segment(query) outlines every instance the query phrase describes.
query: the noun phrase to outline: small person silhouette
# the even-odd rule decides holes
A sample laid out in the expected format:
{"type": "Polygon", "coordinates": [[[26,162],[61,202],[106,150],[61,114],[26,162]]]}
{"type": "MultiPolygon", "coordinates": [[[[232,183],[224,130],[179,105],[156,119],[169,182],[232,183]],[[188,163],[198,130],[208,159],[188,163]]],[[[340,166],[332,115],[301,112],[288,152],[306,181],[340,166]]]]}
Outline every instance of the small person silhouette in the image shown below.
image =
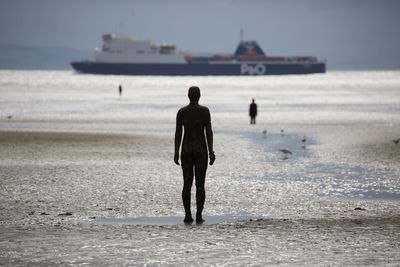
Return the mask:
{"type": "Polygon", "coordinates": [[[122,94],[122,88],[121,83],[118,88],[119,90],[119,96],[123,95],[122,94]]]}
{"type": "Polygon", "coordinates": [[[215,160],[215,155],[213,151],[213,134],[211,124],[211,116],[208,108],[198,104],[200,96],[200,89],[196,86],[189,87],[188,96],[190,100],[189,105],[183,107],[178,111],[176,120],[175,147],[174,162],[179,166],[179,153],[182,137],[182,128],[184,128],[184,133],[181,152],[181,163],[182,167],[184,184],[183,183],[182,197],[185,213],[184,223],[193,223],[191,211],[191,190],[194,177],[196,184],[196,204],[197,208],[196,217],[196,223],[200,224],[204,222],[202,215],[205,199],[205,179],[207,167],[208,153],[210,160],[209,164],[212,166],[215,160]]]}
{"type": "Polygon", "coordinates": [[[249,107],[250,124],[256,124],[256,120],[255,119],[257,115],[257,104],[256,104],[254,99],[252,99],[252,102],[249,107]]]}

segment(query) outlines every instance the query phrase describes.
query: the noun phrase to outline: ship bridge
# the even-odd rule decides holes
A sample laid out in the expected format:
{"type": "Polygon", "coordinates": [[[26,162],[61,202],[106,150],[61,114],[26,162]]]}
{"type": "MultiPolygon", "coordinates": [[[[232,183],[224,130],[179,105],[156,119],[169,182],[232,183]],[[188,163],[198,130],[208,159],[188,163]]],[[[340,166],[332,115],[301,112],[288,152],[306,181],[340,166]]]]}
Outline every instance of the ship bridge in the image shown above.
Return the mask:
{"type": "Polygon", "coordinates": [[[105,34],[102,36],[103,44],[101,48],[97,48],[95,54],[97,62],[112,63],[185,63],[186,61],[184,55],[175,51],[175,46],[166,44],[159,46],[154,45],[149,41],[139,41],[126,37],[116,36],[109,34],[105,34]]]}

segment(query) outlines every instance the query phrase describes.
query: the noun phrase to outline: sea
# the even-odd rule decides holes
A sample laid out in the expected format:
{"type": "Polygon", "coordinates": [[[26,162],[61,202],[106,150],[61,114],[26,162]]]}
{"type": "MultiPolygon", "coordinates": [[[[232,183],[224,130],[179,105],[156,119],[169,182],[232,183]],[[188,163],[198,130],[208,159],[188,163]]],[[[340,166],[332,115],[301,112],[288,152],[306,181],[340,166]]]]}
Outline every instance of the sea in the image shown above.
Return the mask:
{"type": "Polygon", "coordinates": [[[240,132],[247,131],[249,104],[253,98],[258,105],[259,113],[256,124],[268,128],[268,125],[303,124],[361,124],[391,126],[399,126],[400,97],[400,71],[331,71],[325,74],[270,76],[188,76],[123,76],[78,74],[71,71],[9,71],[1,70],[0,75],[0,125],[2,130],[97,131],[103,132],[154,133],[171,133],[174,129],[176,110],[188,103],[187,92],[188,88],[193,85],[200,86],[202,95],[199,103],[209,107],[212,113],[212,121],[216,132],[240,132]],[[122,85],[122,96],[118,94],[118,85],[122,85]]]}
{"type": "MultiPolygon", "coordinates": [[[[260,216],[284,217],[295,210],[287,207],[307,199],[318,200],[312,209],[303,205],[300,209],[307,210],[311,215],[319,211],[317,202],[328,198],[373,201],[400,201],[400,183],[399,170],[397,166],[400,144],[396,145],[394,141],[400,137],[400,71],[329,71],[325,74],[270,76],[179,76],[175,77],[157,76],[124,76],[80,74],[73,71],[15,71],[1,70],[0,75],[0,131],[96,133],[158,136],[171,139],[172,154],[177,109],[188,104],[187,92],[189,87],[195,85],[201,88],[200,103],[210,109],[214,134],[214,147],[217,159],[215,166],[209,169],[208,175],[210,180],[220,179],[220,185],[254,188],[254,195],[258,195],[256,185],[265,184],[277,198],[278,208],[264,208],[272,199],[256,200],[250,195],[232,196],[231,204],[210,198],[207,212],[211,215],[228,214],[256,214],[260,216]],[[248,111],[252,98],[258,106],[257,125],[250,125],[248,111]],[[121,96],[118,90],[120,84],[122,88],[121,96]]],[[[166,162],[173,164],[172,159],[166,158],[166,162]]]]}

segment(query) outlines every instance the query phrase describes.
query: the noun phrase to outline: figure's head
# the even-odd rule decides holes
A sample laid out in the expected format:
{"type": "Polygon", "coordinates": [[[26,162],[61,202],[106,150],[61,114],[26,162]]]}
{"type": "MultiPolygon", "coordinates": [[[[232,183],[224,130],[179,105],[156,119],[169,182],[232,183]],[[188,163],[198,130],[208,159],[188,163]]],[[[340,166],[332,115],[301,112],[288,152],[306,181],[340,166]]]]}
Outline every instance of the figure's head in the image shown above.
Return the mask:
{"type": "Polygon", "coordinates": [[[200,91],[199,87],[195,86],[193,86],[189,88],[188,92],[188,96],[191,102],[198,102],[200,97],[200,91]]]}
{"type": "Polygon", "coordinates": [[[254,97],[252,100],[253,104],[255,101],[254,97]]]}

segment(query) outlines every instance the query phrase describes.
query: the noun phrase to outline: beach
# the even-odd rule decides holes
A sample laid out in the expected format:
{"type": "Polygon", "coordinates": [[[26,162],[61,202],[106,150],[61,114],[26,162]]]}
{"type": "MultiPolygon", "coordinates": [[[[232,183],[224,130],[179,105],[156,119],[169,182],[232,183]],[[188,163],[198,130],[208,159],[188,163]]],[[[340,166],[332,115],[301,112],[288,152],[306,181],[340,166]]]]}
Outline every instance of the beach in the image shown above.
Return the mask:
{"type": "Polygon", "coordinates": [[[204,104],[209,103],[213,119],[216,161],[208,170],[206,182],[205,224],[183,224],[184,213],[181,200],[182,178],[181,168],[173,163],[174,122],[177,109],[186,103],[187,79],[165,79],[163,89],[148,79],[123,77],[125,88],[123,98],[105,88],[115,76],[107,79],[66,73],[1,73],[0,146],[0,264],[7,266],[95,265],[100,266],[276,266],[336,266],[351,265],[398,266],[400,262],[400,146],[392,141],[400,137],[398,73],[372,73],[375,79],[355,73],[305,78],[267,78],[263,80],[238,79],[242,84],[235,89],[227,78],[199,80],[200,88],[204,87],[204,104]],[[247,111],[250,98],[243,99],[242,86],[247,86],[247,94],[256,96],[261,112],[256,125],[249,125],[247,111]],[[340,98],[322,89],[339,87],[340,98]],[[282,154],[282,148],[291,151],[290,155],[282,154]],[[41,78],[31,82],[29,75],[41,78]],[[21,77],[17,82],[9,77],[21,77]],[[365,77],[354,82],[355,77],[365,77]],[[382,86],[375,78],[381,78],[382,86]]]}
{"type": "MultiPolygon", "coordinates": [[[[96,218],[113,218],[154,216],[154,221],[163,216],[183,215],[180,199],[181,182],[179,168],[173,167],[170,140],[160,137],[94,134],[23,132],[1,132],[0,137],[2,165],[1,262],[6,265],[59,265],[76,264],[154,266],[173,265],[265,265],[399,265],[400,216],[397,201],[343,200],[339,203],[323,198],[315,200],[300,195],[291,197],[277,196],[283,188],[267,184],[243,183],[232,182],[230,188],[223,190],[227,182],[214,177],[207,180],[207,193],[206,214],[226,208],[225,212],[238,212],[243,211],[281,213],[280,218],[276,216],[264,217],[250,216],[250,219],[200,225],[169,224],[139,225],[115,222],[106,226],[96,222],[96,218]],[[240,204],[233,198],[238,195],[245,195],[248,200],[240,204]],[[249,201],[262,207],[251,210],[249,201]]],[[[365,159],[381,161],[388,157],[384,152],[376,156],[376,149],[365,159]]],[[[220,147],[221,159],[226,152],[220,147]]],[[[290,193],[290,188],[285,188],[285,194],[290,193]]]]}

